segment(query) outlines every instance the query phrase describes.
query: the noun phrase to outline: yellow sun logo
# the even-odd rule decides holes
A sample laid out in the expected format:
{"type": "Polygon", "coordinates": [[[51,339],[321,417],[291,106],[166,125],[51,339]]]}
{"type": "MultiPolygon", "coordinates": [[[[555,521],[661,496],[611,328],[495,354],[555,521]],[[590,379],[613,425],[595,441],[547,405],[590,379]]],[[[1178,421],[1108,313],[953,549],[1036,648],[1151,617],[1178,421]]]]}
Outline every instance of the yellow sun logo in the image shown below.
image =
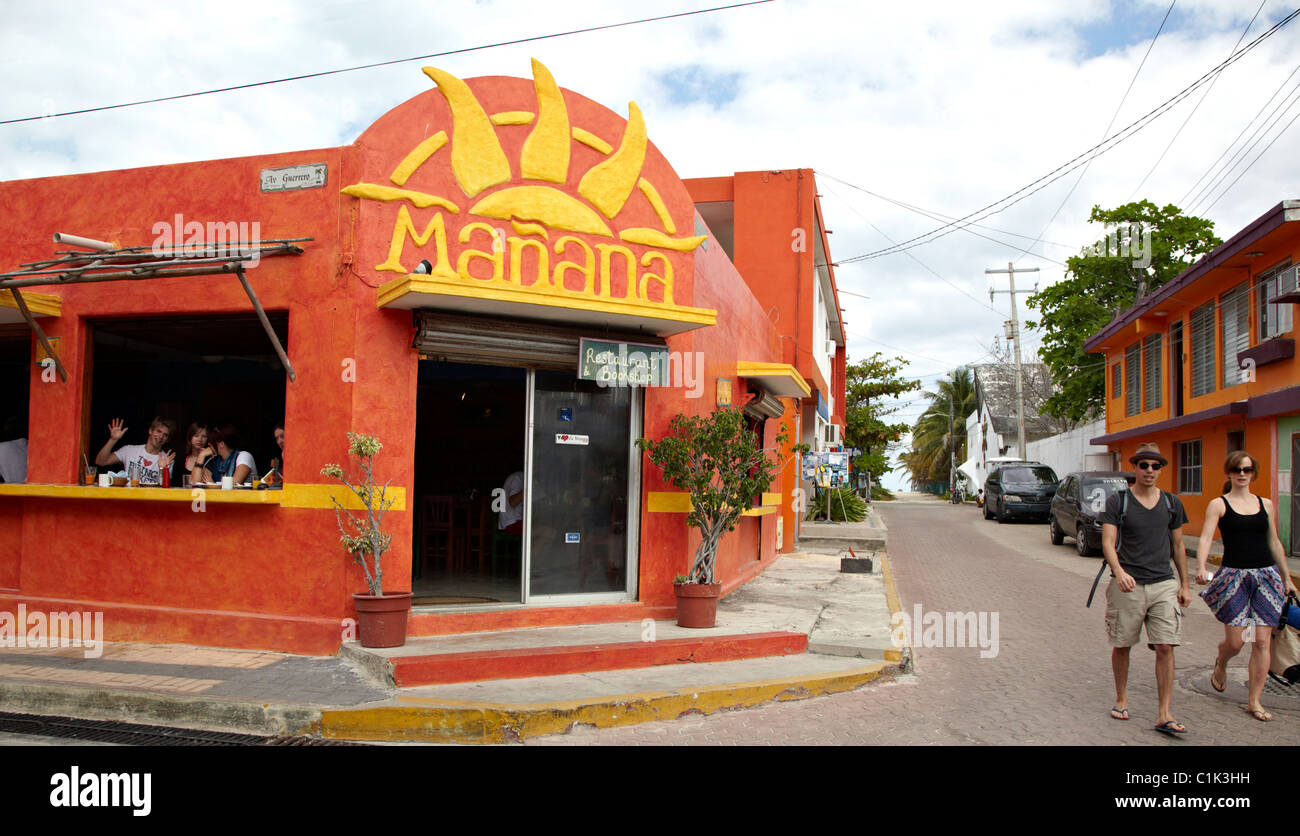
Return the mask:
{"type": "Polygon", "coordinates": [[[465,211],[471,215],[510,221],[517,234],[545,236],[548,229],[613,238],[629,243],[688,253],[705,240],[705,236],[677,237],[677,227],[656,187],[641,175],[647,148],[647,130],[639,108],[631,102],[626,127],[617,150],[596,135],[572,124],[561,92],[548,69],[534,58],[532,65],[537,111],[511,111],[488,114],[470,87],[461,79],[433,67],[422,68],[446,100],[452,115],[451,137],[441,129],[418,144],[390,173],[391,185],[361,182],[342,189],[344,194],[378,201],[408,201],[417,208],[438,207],[452,213],[462,212],[462,203],[472,202],[465,211]],[[413,174],[449,145],[450,167],[464,199],[404,188],[413,174]],[[574,140],[594,149],[605,158],[587,169],[576,188],[581,200],[547,183],[566,184],[570,175],[570,148],[574,140]],[[496,188],[513,181],[510,161],[495,130],[498,126],[534,125],[522,147],[519,160],[520,180],[532,182],[496,188]],[[659,222],[659,227],[636,226],[614,231],[611,224],[637,192],[648,202],[659,222]]]}

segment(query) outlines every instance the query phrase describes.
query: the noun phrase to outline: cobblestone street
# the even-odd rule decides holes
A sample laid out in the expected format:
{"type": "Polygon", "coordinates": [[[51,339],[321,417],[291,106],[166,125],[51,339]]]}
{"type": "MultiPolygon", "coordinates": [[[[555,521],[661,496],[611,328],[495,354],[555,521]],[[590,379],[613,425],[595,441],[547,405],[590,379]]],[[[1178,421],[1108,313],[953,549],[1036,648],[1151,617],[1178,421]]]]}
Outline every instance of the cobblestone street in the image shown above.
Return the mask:
{"type": "Polygon", "coordinates": [[[578,728],[570,733],[527,741],[529,745],[812,745],[853,744],[920,745],[943,744],[1260,745],[1300,743],[1300,699],[1265,691],[1263,702],[1276,719],[1259,723],[1244,711],[1246,650],[1229,665],[1229,688],[1223,696],[1212,691],[1207,679],[1223,629],[1195,596],[1183,620],[1183,646],[1177,650],[1173,715],[1188,727],[1186,738],[1174,739],[1155,732],[1156,704],[1154,654],[1141,645],[1134,647],[1129,689],[1131,721],[1115,721],[1107,713],[1115,697],[1104,630],[1104,582],[1090,610],[1083,606],[1101,557],[1079,557],[1069,539],[1064,546],[1050,546],[1045,524],[987,522],[973,505],[902,501],[876,504],[889,529],[888,548],[904,612],[979,612],[998,613],[998,654],[984,659],[978,647],[915,647],[915,674],[834,696],[615,729],[578,728]]]}

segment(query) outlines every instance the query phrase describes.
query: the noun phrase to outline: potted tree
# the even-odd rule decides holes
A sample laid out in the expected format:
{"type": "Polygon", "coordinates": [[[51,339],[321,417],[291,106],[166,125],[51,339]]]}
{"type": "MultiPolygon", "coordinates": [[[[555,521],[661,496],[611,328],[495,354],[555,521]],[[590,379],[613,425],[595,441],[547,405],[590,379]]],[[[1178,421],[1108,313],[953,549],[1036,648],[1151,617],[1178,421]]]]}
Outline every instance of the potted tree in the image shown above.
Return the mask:
{"type": "MultiPolygon", "coordinates": [[[[703,416],[676,415],[669,424],[668,434],[658,441],[638,439],[637,444],[663,472],[666,482],[690,494],[691,506],[686,522],[698,529],[702,537],[687,575],[677,575],[674,585],[678,606],[678,625],[685,627],[713,627],[716,620],[716,608],[721,586],[714,577],[717,546],[722,536],[736,527],[740,517],[771,484],[777,465],[762,447],[760,439],[746,425],[742,410],[728,407],[703,416]]],[[[784,425],[776,441],[783,446],[788,434],[784,425]]]]}
{"type": "Polygon", "coordinates": [[[348,431],[349,454],[356,458],[363,478],[358,480],[348,475],[339,464],[327,464],[321,471],[322,475],[337,479],[359,499],[365,510],[364,516],[347,509],[332,493],[330,499],[334,506],[343,547],[363,569],[369,594],[353,593],[358,620],[358,638],[362,647],[393,647],[405,644],[407,619],[412,597],[410,591],[400,592],[385,591],[383,587],[381,558],[391,545],[391,536],[382,530],[382,518],[395,502],[386,496],[387,483],[376,488],[373,471],[373,460],[383,445],[374,437],[348,431]]]}

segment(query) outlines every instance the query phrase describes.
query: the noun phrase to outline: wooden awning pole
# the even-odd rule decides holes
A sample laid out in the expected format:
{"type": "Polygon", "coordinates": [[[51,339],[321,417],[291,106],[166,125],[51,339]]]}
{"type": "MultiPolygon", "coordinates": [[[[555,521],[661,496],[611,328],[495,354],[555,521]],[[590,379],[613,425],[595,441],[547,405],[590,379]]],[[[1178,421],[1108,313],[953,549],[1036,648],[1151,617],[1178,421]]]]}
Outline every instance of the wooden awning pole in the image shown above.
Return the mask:
{"type": "Polygon", "coordinates": [[[264,329],[287,372],[291,382],[296,381],[296,374],[278,337],[274,331],[265,312],[247,279],[241,263],[236,269],[236,273],[245,291],[251,302],[264,329]]]}
{"type": "Polygon", "coordinates": [[[67,382],[68,378],[67,372],[57,355],[51,343],[38,324],[28,308],[21,294],[17,289],[11,288],[10,291],[14,298],[18,308],[42,346],[47,356],[54,360],[57,370],[63,382],[67,382]]]}

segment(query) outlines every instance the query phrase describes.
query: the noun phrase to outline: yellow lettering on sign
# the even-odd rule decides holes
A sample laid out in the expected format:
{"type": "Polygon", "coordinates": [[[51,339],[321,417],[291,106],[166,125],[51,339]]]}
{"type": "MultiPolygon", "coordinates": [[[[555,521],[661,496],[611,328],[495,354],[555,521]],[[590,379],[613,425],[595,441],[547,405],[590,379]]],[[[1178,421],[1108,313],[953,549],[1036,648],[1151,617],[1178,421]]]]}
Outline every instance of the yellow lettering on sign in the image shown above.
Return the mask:
{"type": "Polygon", "coordinates": [[[539,290],[552,290],[548,266],[548,252],[544,243],[536,240],[524,239],[512,236],[508,240],[510,251],[510,280],[512,284],[535,288],[539,290]],[[531,247],[536,251],[537,267],[535,279],[531,284],[523,284],[523,273],[522,254],[525,247],[531,247]]]}
{"type": "Polygon", "coordinates": [[[554,247],[555,253],[562,256],[568,243],[577,243],[582,249],[585,256],[585,264],[581,265],[567,260],[561,261],[556,264],[553,277],[553,282],[555,289],[564,292],[591,294],[595,292],[596,271],[595,267],[594,254],[590,246],[583,240],[574,236],[562,236],[556,243],[554,247]],[[565,274],[570,270],[576,271],[583,277],[583,290],[574,292],[565,285],[565,274]]]}
{"type": "Polygon", "coordinates": [[[655,251],[648,251],[641,257],[641,266],[649,268],[654,260],[659,260],[663,266],[663,275],[647,272],[642,275],[640,280],[639,295],[643,300],[648,301],[647,286],[649,281],[657,281],[663,289],[663,305],[673,305],[673,285],[674,277],[672,265],[662,253],[655,251]]]}
{"type": "Polygon", "coordinates": [[[636,298],[636,260],[634,254],[627,248],[619,245],[597,244],[596,248],[600,254],[600,283],[597,296],[610,297],[612,287],[612,255],[617,254],[623,257],[625,268],[625,297],[630,298],[636,298]]]}
{"type": "Polygon", "coordinates": [[[430,220],[423,233],[417,233],[410,214],[406,206],[401,206],[394,227],[387,260],[376,267],[377,270],[395,272],[405,274],[411,272],[402,265],[401,260],[405,241],[408,236],[419,246],[425,246],[432,236],[435,241],[436,261],[432,275],[443,277],[454,276],[449,264],[445,226],[443,214],[439,212],[430,220]]]}
{"type": "Polygon", "coordinates": [[[475,222],[464,226],[457,237],[460,244],[467,244],[474,230],[482,230],[489,236],[491,251],[487,252],[470,248],[463,249],[458,258],[456,271],[462,279],[481,281],[504,281],[504,253],[496,229],[487,223],[475,222]],[[472,258],[478,258],[486,260],[492,264],[492,275],[490,279],[478,279],[469,272],[469,263],[472,258]]]}

